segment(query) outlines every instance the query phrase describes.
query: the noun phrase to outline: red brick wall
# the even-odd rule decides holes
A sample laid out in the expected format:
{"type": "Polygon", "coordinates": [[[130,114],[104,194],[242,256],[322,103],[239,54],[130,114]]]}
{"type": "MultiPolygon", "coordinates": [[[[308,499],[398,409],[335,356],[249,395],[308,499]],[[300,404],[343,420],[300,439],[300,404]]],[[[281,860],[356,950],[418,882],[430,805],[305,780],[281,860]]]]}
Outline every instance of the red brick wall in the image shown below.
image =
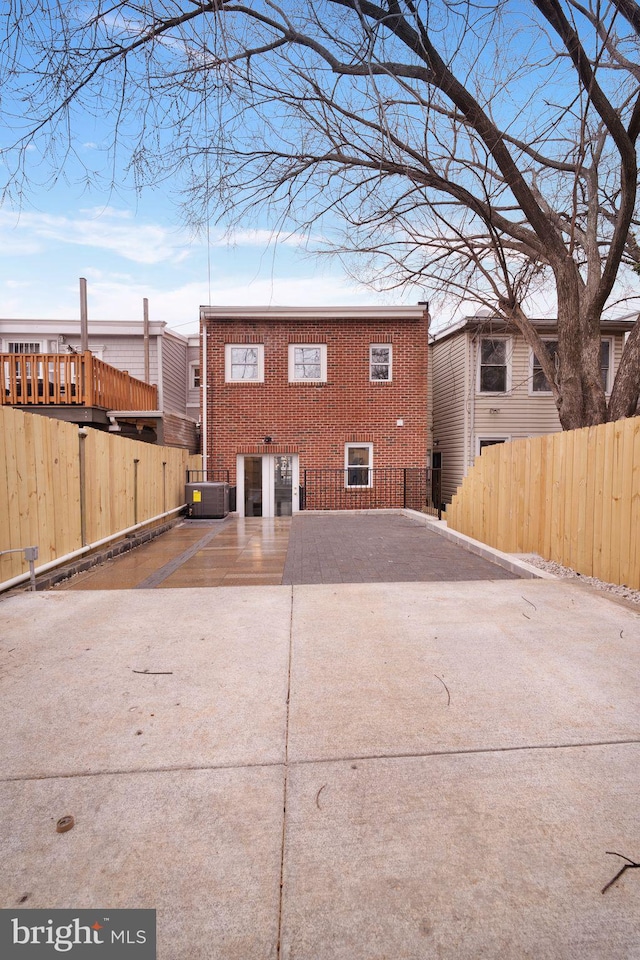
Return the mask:
{"type": "Polygon", "coordinates": [[[415,320],[368,321],[359,319],[300,321],[271,319],[267,322],[248,323],[235,320],[208,320],[207,325],[207,449],[209,469],[229,469],[231,484],[236,482],[236,454],[241,453],[298,453],[300,468],[343,468],[345,442],[372,442],[374,446],[374,467],[425,467],[427,444],[427,319],[415,320]],[[327,343],[327,383],[288,383],[288,348],[290,343],[327,343]],[[225,383],[225,347],[225,343],[264,343],[264,382],[225,383]],[[393,381],[369,381],[369,344],[392,343],[393,381]],[[264,436],[272,437],[272,445],[264,446],[264,436]],[[404,426],[397,426],[397,419],[404,420],[404,426]]]}

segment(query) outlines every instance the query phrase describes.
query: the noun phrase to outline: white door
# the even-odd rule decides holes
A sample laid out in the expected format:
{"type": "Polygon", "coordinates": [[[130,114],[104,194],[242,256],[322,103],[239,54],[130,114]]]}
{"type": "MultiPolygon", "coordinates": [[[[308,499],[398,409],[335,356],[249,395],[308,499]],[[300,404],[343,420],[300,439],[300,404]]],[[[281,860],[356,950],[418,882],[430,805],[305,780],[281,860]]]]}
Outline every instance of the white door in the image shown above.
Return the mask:
{"type": "Polygon", "coordinates": [[[236,500],[239,517],[263,517],[267,518],[291,515],[299,510],[299,477],[298,456],[294,454],[267,454],[263,455],[239,455],[237,459],[237,483],[236,500]]]}

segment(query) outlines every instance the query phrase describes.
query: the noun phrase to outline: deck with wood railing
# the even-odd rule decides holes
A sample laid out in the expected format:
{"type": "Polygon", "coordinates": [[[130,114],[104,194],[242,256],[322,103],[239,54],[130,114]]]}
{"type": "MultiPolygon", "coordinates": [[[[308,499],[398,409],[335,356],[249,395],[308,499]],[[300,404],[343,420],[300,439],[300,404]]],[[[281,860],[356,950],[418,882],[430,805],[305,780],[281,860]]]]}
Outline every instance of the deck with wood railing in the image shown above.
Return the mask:
{"type": "Polygon", "coordinates": [[[22,354],[0,353],[0,373],[3,387],[0,391],[0,404],[16,406],[71,406],[94,407],[106,410],[156,411],[158,401],[158,388],[132,377],[127,373],[99,360],[88,351],[74,354],[22,354]]]}

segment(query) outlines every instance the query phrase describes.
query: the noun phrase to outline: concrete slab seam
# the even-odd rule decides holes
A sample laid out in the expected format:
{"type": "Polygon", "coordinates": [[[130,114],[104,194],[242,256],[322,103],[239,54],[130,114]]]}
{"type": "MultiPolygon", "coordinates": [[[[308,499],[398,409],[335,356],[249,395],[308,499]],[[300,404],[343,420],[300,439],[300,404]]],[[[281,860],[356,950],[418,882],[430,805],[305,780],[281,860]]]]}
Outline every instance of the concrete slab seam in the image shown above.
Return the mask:
{"type": "Polygon", "coordinates": [[[111,769],[104,769],[93,771],[60,772],[49,774],[0,777],[0,783],[43,782],[54,780],[68,780],[108,776],[125,776],[145,774],[199,771],[233,770],[274,768],[283,766],[282,761],[268,761],[257,762],[198,764],[176,765],[111,769]]]}
{"type": "Polygon", "coordinates": [[[277,960],[281,957],[283,903],[285,857],[288,771],[289,722],[290,716],[291,683],[292,667],[293,627],[293,585],[290,589],[290,618],[288,664],[285,733],[284,768],[282,827],[278,909],[278,920],[276,954],[277,960]]]}
{"type": "Polygon", "coordinates": [[[404,752],[377,754],[359,754],[350,756],[318,757],[291,761],[290,766],[311,766],[316,764],[376,760],[392,760],[421,759],[433,757],[480,755],[506,753],[596,748],[611,746],[640,745],[640,739],[618,739],[614,740],[590,741],[571,743],[552,743],[486,747],[478,747],[463,749],[450,749],[414,752],[404,752]]]}

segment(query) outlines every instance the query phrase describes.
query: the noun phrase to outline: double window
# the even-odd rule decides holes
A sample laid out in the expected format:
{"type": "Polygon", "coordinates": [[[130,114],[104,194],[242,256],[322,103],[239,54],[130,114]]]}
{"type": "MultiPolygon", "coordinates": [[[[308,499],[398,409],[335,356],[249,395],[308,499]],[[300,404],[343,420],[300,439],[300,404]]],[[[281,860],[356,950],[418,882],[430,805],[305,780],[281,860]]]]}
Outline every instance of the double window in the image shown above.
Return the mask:
{"type": "Polygon", "coordinates": [[[309,382],[314,383],[326,382],[327,376],[327,344],[290,344],[288,359],[288,378],[290,382],[309,382]]]}

